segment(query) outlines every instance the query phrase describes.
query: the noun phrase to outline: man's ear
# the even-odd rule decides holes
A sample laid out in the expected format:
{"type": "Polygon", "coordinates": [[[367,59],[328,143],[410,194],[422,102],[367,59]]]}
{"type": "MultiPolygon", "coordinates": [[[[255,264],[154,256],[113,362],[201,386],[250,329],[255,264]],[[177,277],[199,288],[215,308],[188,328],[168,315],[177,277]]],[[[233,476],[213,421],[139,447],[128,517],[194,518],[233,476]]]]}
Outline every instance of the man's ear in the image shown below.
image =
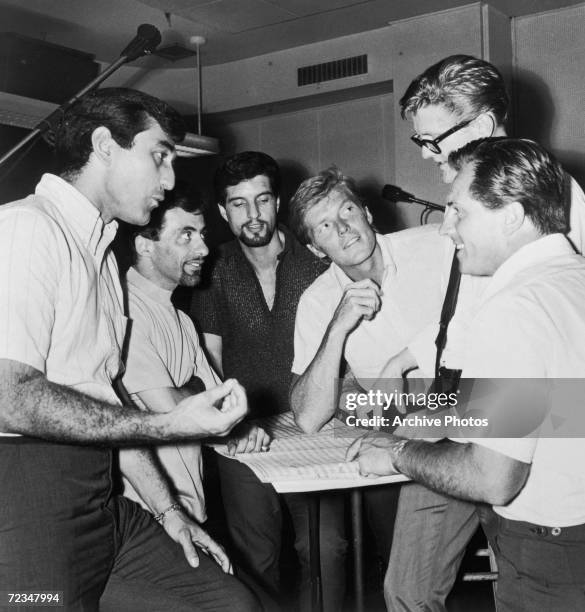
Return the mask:
{"type": "Polygon", "coordinates": [[[225,221],[229,223],[225,206],[222,206],[224,205],[218,203],[217,205],[221,216],[225,221]]]}
{"type": "Polygon", "coordinates": [[[491,113],[487,112],[483,112],[475,119],[473,127],[476,134],[478,138],[487,138],[492,136],[496,128],[496,121],[494,117],[491,113]]]}
{"type": "Polygon", "coordinates": [[[326,257],[326,254],[322,251],[316,247],[311,244],[306,244],[307,248],[316,256],[321,259],[326,257]]]}
{"type": "Polygon", "coordinates": [[[276,200],[276,212],[280,211],[279,210],[280,204],[280,197],[277,197],[276,200]]]}
{"type": "Polygon", "coordinates": [[[506,235],[510,235],[518,231],[523,226],[526,216],[524,208],[520,202],[515,201],[505,205],[503,210],[504,220],[503,228],[506,235]]]}
{"type": "Polygon", "coordinates": [[[152,245],[153,241],[141,235],[137,235],[134,239],[134,244],[135,250],[138,256],[143,257],[149,257],[152,250],[152,245]]]}
{"type": "Polygon", "coordinates": [[[372,225],[373,221],[373,218],[371,213],[366,205],[363,206],[365,212],[366,218],[369,224],[372,225]]]}
{"type": "Polygon", "coordinates": [[[93,152],[102,163],[109,165],[112,160],[112,150],[114,146],[118,146],[113,138],[109,129],[104,126],[100,126],[93,131],[91,137],[93,152]]]}

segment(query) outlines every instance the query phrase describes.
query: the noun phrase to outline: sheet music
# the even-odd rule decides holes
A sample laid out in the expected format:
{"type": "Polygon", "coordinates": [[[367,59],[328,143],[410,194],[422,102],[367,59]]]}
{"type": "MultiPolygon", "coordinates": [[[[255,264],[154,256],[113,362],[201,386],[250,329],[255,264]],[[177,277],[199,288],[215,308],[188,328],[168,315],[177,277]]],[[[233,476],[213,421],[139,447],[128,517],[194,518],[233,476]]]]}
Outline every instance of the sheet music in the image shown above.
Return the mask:
{"type": "MultiPolygon", "coordinates": [[[[241,453],[233,457],[250,467],[262,482],[289,481],[300,481],[309,479],[348,480],[363,481],[373,485],[372,480],[360,476],[357,462],[346,463],[345,458],[346,450],[355,437],[363,432],[347,426],[340,421],[334,420],[323,427],[317,434],[304,434],[295,423],[291,412],[261,420],[261,424],[273,437],[269,452],[263,453],[241,453]]],[[[215,447],[218,452],[227,456],[227,447],[215,447]]]]}

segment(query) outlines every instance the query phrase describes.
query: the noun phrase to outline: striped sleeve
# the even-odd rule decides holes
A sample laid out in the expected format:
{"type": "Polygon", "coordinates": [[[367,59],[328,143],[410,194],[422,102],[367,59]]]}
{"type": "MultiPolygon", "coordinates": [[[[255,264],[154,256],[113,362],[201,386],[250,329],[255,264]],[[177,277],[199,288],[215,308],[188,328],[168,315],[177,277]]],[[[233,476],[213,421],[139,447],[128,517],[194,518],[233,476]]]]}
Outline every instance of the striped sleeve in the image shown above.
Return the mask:
{"type": "Polygon", "coordinates": [[[62,238],[55,223],[39,212],[19,207],[9,207],[0,216],[0,357],[17,361],[29,365],[46,374],[46,362],[49,352],[58,296],[60,261],[59,252],[63,250],[62,238]]]}

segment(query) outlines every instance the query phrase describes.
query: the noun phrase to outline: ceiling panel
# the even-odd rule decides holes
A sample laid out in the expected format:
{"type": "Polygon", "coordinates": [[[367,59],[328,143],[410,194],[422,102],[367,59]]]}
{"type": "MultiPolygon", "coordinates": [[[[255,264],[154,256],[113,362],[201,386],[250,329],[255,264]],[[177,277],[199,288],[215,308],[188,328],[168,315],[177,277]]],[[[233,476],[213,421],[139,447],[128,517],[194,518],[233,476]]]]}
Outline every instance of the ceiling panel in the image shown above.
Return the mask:
{"type": "Polygon", "coordinates": [[[222,0],[138,0],[143,4],[160,9],[164,12],[168,12],[178,14],[181,12],[187,11],[191,8],[220,2],[222,0]]]}
{"type": "Polygon", "coordinates": [[[288,11],[262,0],[221,0],[198,7],[190,8],[180,12],[179,14],[194,21],[214,26],[226,31],[235,33],[271,25],[292,19],[297,17],[288,11]]]}
{"type": "MultiPolygon", "coordinates": [[[[150,23],[160,29],[163,36],[163,45],[178,42],[188,46],[190,35],[201,35],[207,37],[207,44],[201,49],[204,65],[223,63],[382,27],[396,20],[471,3],[469,0],[318,0],[0,0],[0,29],[30,36],[96,55],[97,59],[106,62],[114,61],[136,32],[137,25],[150,23]],[[171,13],[171,26],[165,17],[165,12],[171,13]]],[[[488,0],[490,4],[507,15],[515,16],[580,4],[583,0],[488,0]]],[[[183,60],[173,64],[166,62],[164,68],[184,68],[193,64],[193,60],[183,60]]],[[[140,59],[137,64],[144,66],[151,59],[140,59]]]]}
{"type": "Polygon", "coordinates": [[[319,0],[316,2],[313,0],[265,0],[268,2],[284,9],[296,15],[300,16],[309,15],[326,12],[353,5],[365,4],[369,0],[319,0]]]}

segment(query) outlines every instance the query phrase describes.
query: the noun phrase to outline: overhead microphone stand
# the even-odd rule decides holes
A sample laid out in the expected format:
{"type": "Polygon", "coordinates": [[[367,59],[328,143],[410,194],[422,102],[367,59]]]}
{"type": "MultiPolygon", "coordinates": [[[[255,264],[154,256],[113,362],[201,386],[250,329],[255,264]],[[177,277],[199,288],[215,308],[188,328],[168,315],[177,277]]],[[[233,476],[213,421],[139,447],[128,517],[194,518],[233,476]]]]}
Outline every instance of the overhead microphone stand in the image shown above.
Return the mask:
{"type": "Polygon", "coordinates": [[[439,204],[420,199],[396,186],[387,184],[382,188],[382,197],[387,200],[394,202],[405,202],[419,204],[425,207],[420,216],[420,221],[421,225],[426,223],[430,215],[433,210],[440,211],[444,211],[445,207],[439,204]]]}
{"type": "Polygon", "coordinates": [[[84,95],[95,88],[121,66],[142,56],[152,53],[161,42],[161,34],[157,28],[149,24],[143,24],[138,27],[136,36],[122,51],[119,58],[106,68],[86,86],[47,117],[37,124],[30,133],[0,158],[0,167],[28,144],[32,144],[38,137],[53,129],[61,119],[66,111],[84,95]]]}
{"type": "Polygon", "coordinates": [[[382,190],[382,197],[387,200],[395,202],[403,202],[414,203],[422,205],[429,209],[441,211],[445,211],[445,206],[428,201],[420,199],[409,193],[394,185],[386,184],[382,190]]]}

